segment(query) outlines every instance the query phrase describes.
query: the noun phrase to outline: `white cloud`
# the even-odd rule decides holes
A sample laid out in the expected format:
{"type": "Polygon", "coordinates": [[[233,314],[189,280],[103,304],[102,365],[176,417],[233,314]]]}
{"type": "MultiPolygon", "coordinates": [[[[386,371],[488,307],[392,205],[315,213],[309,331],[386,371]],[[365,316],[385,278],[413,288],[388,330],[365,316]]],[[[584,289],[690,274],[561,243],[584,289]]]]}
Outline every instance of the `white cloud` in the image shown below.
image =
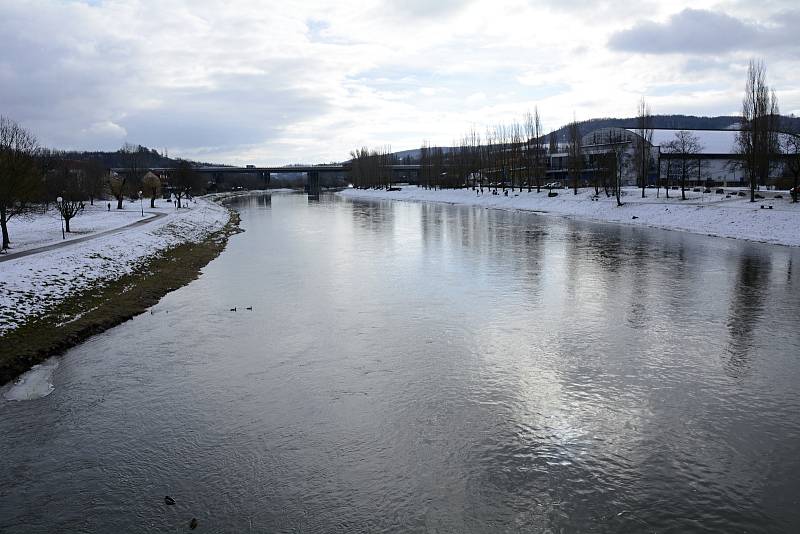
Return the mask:
{"type": "Polygon", "coordinates": [[[631,10],[628,2],[527,2],[523,0],[420,2],[342,0],[334,3],[315,0],[300,3],[248,0],[224,3],[196,0],[142,0],[91,2],[47,0],[5,0],[0,6],[0,112],[24,123],[49,146],[116,149],[125,141],[169,149],[169,153],[229,163],[276,163],[342,160],[354,147],[388,145],[396,149],[415,148],[423,139],[448,144],[468,130],[517,118],[537,104],[548,127],[555,128],[573,118],[632,114],[639,96],[650,94],[655,112],[704,113],[737,111],[743,79],[741,70],[750,55],[767,56],[770,81],[777,87],[783,109],[800,109],[796,77],[798,57],[762,38],[794,15],[789,4],[769,4],[759,13],[745,2],[728,2],[721,8],[708,1],[639,4],[631,10]],[[668,24],[689,6],[761,31],[748,48],[720,47],[721,55],[702,62],[695,50],[675,50],[668,56],[610,49],[606,43],[627,30],[668,24]]]}

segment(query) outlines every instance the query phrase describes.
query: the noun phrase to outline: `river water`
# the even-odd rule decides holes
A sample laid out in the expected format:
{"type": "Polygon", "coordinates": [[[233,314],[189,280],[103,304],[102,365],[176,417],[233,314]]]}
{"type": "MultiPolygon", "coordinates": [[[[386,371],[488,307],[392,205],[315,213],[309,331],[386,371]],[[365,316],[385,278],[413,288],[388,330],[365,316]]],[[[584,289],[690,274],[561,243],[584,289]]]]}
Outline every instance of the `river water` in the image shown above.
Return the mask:
{"type": "Polygon", "coordinates": [[[195,282],[166,296],[154,309],[67,352],[52,369],[53,393],[32,401],[0,400],[0,528],[1,532],[185,532],[194,517],[203,532],[743,532],[797,532],[800,528],[800,250],[656,230],[581,222],[540,215],[431,204],[364,202],[283,194],[236,199],[244,230],[195,282]]]}

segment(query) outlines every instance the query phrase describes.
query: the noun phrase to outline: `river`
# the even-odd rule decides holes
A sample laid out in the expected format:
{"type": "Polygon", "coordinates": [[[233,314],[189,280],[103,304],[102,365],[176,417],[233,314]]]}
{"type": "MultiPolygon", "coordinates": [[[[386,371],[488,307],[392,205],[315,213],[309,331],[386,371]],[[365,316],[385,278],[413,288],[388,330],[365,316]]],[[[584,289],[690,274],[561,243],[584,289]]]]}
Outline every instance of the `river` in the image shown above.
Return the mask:
{"type": "Polygon", "coordinates": [[[185,532],[196,517],[199,532],[704,532],[708,531],[793,532],[800,530],[800,250],[652,229],[583,222],[534,214],[433,204],[349,201],[325,194],[318,202],[297,193],[236,198],[245,232],[232,238],[223,254],[207,266],[198,280],[168,295],[151,310],[72,349],[50,366],[53,393],[33,401],[0,400],[0,532],[185,532]]]}

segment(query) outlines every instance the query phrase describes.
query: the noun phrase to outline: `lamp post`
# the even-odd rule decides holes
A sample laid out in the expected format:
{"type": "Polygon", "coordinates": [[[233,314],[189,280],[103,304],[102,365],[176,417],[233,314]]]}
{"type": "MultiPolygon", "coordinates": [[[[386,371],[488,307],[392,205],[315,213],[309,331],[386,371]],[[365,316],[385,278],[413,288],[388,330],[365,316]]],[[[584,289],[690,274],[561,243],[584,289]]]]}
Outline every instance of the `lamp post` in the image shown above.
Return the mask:
{"type": "Polygon", "coordinates": [[[139,191],[140,203],[141,213],[142,217],[144,216],[143,207],[142,191],[139,191]]]}
{"type": "Polygon", "coordinates": [[[58,204],[58,209],[60,216],[61,226],[62,236],[62,240],[66,239],[65,238],[64,223],[63,219],[62,206],[63,199],[60,195],[56,200],[58,204]]]}

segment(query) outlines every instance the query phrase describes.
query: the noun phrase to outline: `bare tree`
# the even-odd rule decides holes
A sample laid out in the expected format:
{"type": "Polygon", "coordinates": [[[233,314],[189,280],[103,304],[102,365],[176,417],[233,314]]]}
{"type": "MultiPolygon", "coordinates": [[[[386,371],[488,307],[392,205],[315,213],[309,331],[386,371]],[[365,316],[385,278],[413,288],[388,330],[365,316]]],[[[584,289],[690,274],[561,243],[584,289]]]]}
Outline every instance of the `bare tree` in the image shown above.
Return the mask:
{"type": "Polygon", "coordinates": [[[122,204],[127,188],[127,178],[122,174],[118,174],[110,171],[107,177],[107,185],[108,191],[117,201],[117,209],[122,209],[122,204]]]}
{"type": "Polygon", "coordinates": [[[123,209],[123,201],[125,193],[131,188],[135,189],[141,178],[143,167],[143,156],[147,151],[143,147],[125,143],[120,151],[124,165],[124,171],[118,174],[117,178],[114,182],[109,184],[111,192],[117,200],[117,209],[123,209]]]}
{"type": "Polygon", "coordinates": [[[531,192],[531,177],[536,185],[537,193],[541,192],[541,184],[545,169],[544,160],[545,156],[542,144],[544,138],[538,107],[535,107],[533,116],[528,112],[525,117],[525,128],[528,139],[528,144],[526,154],[526,159],[528,179],[528,192],[531,192]]]}
{"type": "Polygon", "coordinates": [[[798,182],[800,178],[800,136],[793,134],[783,134],[782,150],[786,161],[786,168],[791,174],[793,178],[792,202],[797,204],[799,195],[798,188],[798,182]]]}
{"type": "Polygon", "coordinates": [[[509,127],[508,169],[509,168],[511,187],[513,193],[515,185],[519,187],[521,192],[522,188],[521,169],[522,171],[523,130],[520,124],[515,120],[509,127]]]}
{"type": "Polygon", "coordinates": [[[607,198],[611,196],[609,189],[610,186],[613,190],[617,174],[617,159],[616,154],[612,151],[603,153],[599,156],[598,161],[601,175],[602,175],[603,188],[607,198]]]}
{"type": "Polygon", "coordinates": [[[8,229],[8,221],[18,215],[38,209],[35,203],[42,184],[34,156],[37,148],[37,142],[34,136],[24,128],[13,120],[0,116],[0,227],[2,231],[2,250],[8,249],[10,245],[10,239],[8,229]]]}
{"type": "Polygon", "coordinates": [[[55,205],[61,216],[64,222],[66,232],[70,234],[70,221],[84,210],[84,201],[87,197],[84,185],[84,175],[80,166],[63,159],[61,166],[56,170],[51,172],[48,178],[52,183],[58,199],[55,205]]]}
{"type": "Polygon", "coordinates": [[[197,191],[200,187],[200,176],[188,161],[184,160],[180,160],[174,172],[170,181],[172,192],[176,198],[178,208],[182,207],[181,202],[183,198],[188,198],[193,193],[197,191]]]}
{"type": "Polygon", "coordinates": [[[144,196],[150,199],[150,208],[155,208],[155,199],[158,198],[161,193],[161,179],[152,172],[148,172],[142,179],[142,189],[144,196]]]}
{"type": "Polygon", "coordinates": [[[755,202],[755,194],[758,184],[765,185],[769,175],[772,159],[778,148],[778,137],[777,130],[779,113],[776,95],[766,83],[766,68],[763,61],[750,60],[743,103],[740,130],[737,137],[737,147],[742,159],[742,164],[749,181],[751,202],[755,202]]]}
{"type": "Polygon", "coordinates": [[[702,152],[703,148],[698,137],[685,130],[681,130],[675,134],[675,138],[665,145],[665,153],[668,154],[667,158],[670,162],[668,168],[668,173],[675,167],[679,176],[682,200],[686,200],[685,192],[686,186],[686,179],[696,171],[700,173],[700,158],[697,156],[702,152]],[[673,165],[671,161],[675,162],[673,165]]]}
{"type": "Polygon", "coordinates": [[[568,171],[573,180],[573,187],[574,195],[578,194],[579,181],[583,167],[583,156],[580,131],[578,123],[573,119],[568,128],[569,138],[568,167],[568,171]]]}
{"type": "Polygon", "coordinates": [[[84,189],[90,201],[90,205],[94,205],[94,200],[101,196],[104,188],[105,174],[105,170],[103,166],[99,161],[93,160],[88,160],[82,164],[82,171],[84,175],[84,189]]]}
{"type": "Polygon", "coordinates": [[[638,104],[636,133],[638,134],[635,147],[636,162],[637,166],[636,171],[637,179],[642,189],[641,196],[645,198],[646,185],[652,158],[651,149],[653,132],[652,123],[652,115],[649,106],[643,97],[638,104]]]}
{"type": "Polygon", "coordinates": [[[618,207],[622,205],[621,198],[622,176],[627,164],[626,160],[627,154],[626,148],[627,146],[627,141],[621,132],[617,130],[611,130],[608,141],[613,155],[614,182],[613,187],[618,207]]]}
{"type": "Polygon", "coordinates": [[[557,134],[556,131],[552,131],[549,135],[549,144],[548,151],[551,155],[556,153],[559,151],[557,134]]]}

